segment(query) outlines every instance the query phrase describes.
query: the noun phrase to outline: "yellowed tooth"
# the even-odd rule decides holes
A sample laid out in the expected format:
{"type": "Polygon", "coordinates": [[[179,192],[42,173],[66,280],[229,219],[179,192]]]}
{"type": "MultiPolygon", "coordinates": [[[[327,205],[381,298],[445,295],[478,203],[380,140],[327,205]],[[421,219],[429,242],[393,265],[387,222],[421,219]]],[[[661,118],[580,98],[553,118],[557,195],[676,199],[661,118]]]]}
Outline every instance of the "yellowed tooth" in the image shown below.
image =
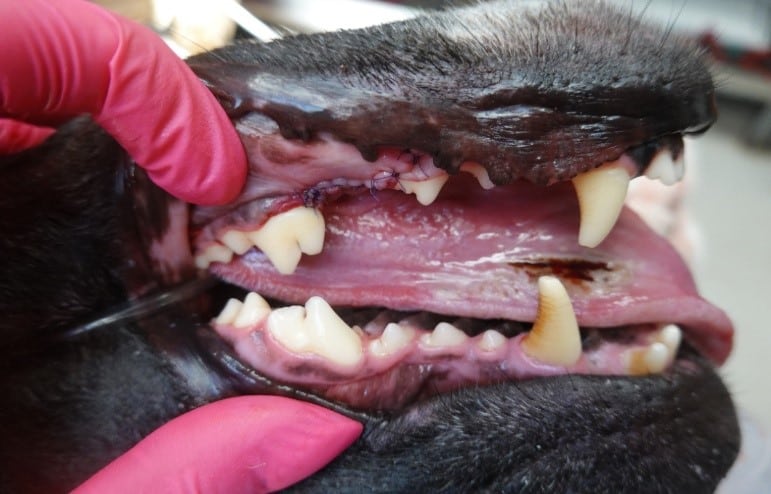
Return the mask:
{"type": "Polygon", "coordinates": [[[222,310],[215,320],[215,323],[223,325],[232,324],[236,319],[241,311],[243,304],[241,301],[233,298],[230,298],[222,310]]]}
{"type": "Polygon", "coordinates": [[[399,183],[403,191],[408,194],[414,193],[419,203],[423,205],[429,205],[434,202],[449,177],[446,173],[426,180],[416,181],[400,179],[399,183]]]}
{"type": "Polygon", "coordinates": [[[664,343],[656,342],[649,346],[645,353],[644,360],[649,373],[660,373],[665,369],[669,361],[670,352],[664,343]]]}
{"type": "Polygon", "coordinates": [[[468,337],[463,331],[448,323],[444,322],[439,322],[431,333],[425,334],[421,337],[421,341],[424,345],[432,347],[451,347],[460,345],[468,339],[468,337]]]}
{"type": "Polygon", "coordinates": [[[375,340],[371,341],[369,346],[370,352],[377,356],[381,356],[391,355],[396,353],[410,344],[414,338],[416,332],[411,328],[401,326],[395,323],[391,322],[385,328],[381,336],[375,340]]]}
{"type": "Polygon", "coordinates": [[[675,356],[677,352],[682,339],[682,332],[679,327],[673,324],[671,324],[661,328],[656,339],[668,348],[671,356],[675,356]]]}
{"type": "Polygon", "coordinates": [[[478,345],[481,350],[489,352],[497,350],[503,347],[507,340],[505,336],[499,332],[495,330],[486,330],[482,335],[479,340],[478,345]]]}
{"type": "Polygon", "coordinates": [[[242,308],[233,323],[234,327],[242,328],[251,327],[269,315],[271,308],[265,299],[255,292],[250,292],[245,298],[242,308]]]}
{"type": "Polygon", "coordinates": [[[253,246],[253,242],[250,240],[245,232],[236,230],[229,230],[219,238],[221,242],[238,255],[242,255],[248,251],[253,246]]]}
{"type": "Polygon", "coordinates": [[[570,366],[578,361],[582,353],[580,333],[574,311],[569,297],[562,283],[556,277],[548,276],[543,276],[538,279],[539,297],[536,319],[530,332],[522,339],[521,344],[523,351],[528,355],[542,362],[552,365],[570,366]]]}
{"type": "Polygon", "coordinates": [[[480,185],[483,189],[488,190],[494,188],[495,184],[490,180],[489,175],[487,171],[481,164],[470,162],[466,162],[461,165],[460,170],[471,174],[475,176],[480,185]]]}
{"type": "Polygon", "coordinates": [[[684,161],[682,151],[676,160],[672,158],[670,149],[662,149],[655,156],[645,171],[645,176],[652,180],[657,179],[665,185],[673,185],[683,178],[685,171],[684,161]]]}
{"type": "Polygon", "coordinates": [[[232,260],[233,252],[227,247],[216,243],[207,247],[204,252],[195,257],[195,265],[200,269],[207,269],[212,262],[228,263],[232,260]]]}
{"type": "Polygon", "coordinates": [[[274,310],[268,315],[267,328],[276,340],[289,350],[296,353],[310,353],[321,356],[338,364],[346,366],[352,366],[358,363],[363,357],[363,351],[361,337],[339,317],[324,299],[314,296],[307,301],[304,308],[299,306],[286,307],[274,310]]]}
{"type": "Polygon", "coordinates": [[[320,253],[323,248],[325,229],[324,219],[321,213],[315,209],[301,206],[279,214],[272,217],[257,231],[249,233],[248,236],[257,247],[262,250],[280,274],[292,274],[299,263],[302,253],[313,255],[320,253]]]}
{"type": "Polygon", "coordinates": [[[612,162],[583,173],[572,179],[577,194],[580,210],[580,226],[578,244],[588,247],[596,247],[606,238],[615,224],[623,207],[627,192],[630,176],[626,168],[620,162],[612,162]]]}

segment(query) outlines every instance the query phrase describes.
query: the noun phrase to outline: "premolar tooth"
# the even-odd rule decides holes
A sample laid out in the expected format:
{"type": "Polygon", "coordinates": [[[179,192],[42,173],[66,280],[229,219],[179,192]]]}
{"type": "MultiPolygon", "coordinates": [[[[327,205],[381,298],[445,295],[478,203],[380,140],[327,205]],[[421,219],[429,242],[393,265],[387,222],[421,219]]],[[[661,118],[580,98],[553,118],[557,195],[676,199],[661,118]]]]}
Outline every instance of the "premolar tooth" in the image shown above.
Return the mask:
{"type": "Polygon", "coordinates": [[[307,301],[304,308],[300,306],[294,306],[273,310],[268,317],[267,326],[272,335],[284,346],[291,351],[297,353],[309,352],[318,355],[341,365],[350,366],[357,364],[363,356],[361,337],[339,317],[324,299],[314,296],[307,301]]]}
{"type": "Polygon", "coordinates": [[[419,203],[427,206],[434,202],[449,177],[446,173],[421,181],[416,181],[400,179],[399,182],[403,191],[408,194],[414,193],[419,203]]]}
{"type": "Polygon", "coordinates": [[[211,262],[216,262],[227,263],[232,260],[233,252],[226,246],[215,243],[207,247],[202,254],[199,254],[195,259],[195,263],[198,268],[203,269],[208,268],[211,262]]]}
{"type": "Polygon", "coordinates": [[[246,233],[238,230],[230,230],[221,236],[219,240],[230,249],[238,255],[242,255],[248,251],[253,246],[253,242],[248,237],[246,233]]]}
{"type": "Polygon", "coordinates": [[[489,175],[486,169],[481,165],[477,163],[470,162],[466,162],[461,165],[460,170],[471,174],[475,176],[480,185],[483,189],[488,190],[494,188],[495,184],[490,180],[489,175]]]}
{"type": "Polygon", "coordinates": [[[370,343],[370,351],[377,356],[384,356],[394,354],[411,343],[415,335],[415,331],[411,328],[401,326],[392,322],[387,324],[381,336],[370,343]]]}
{"type": "Polygon", "coordinates": [[[315,209],[301,206],[279,214],[272,217],[258,230],[247,235],[261,251],[262,250],[278,271],[282,274],[292,274],[299,263],[302,253],[313,255],[320,253],[323,248],[325,225],[323,215],[315,209]]]}
{"type": "Polygon", "coordinates": [[[468,337],[463,331],[448,323],[444,322],[440,322],[435,327],[433,332],[426,334],[421,337],[421,342],[427,346],[436,347],[448,347],[457,346],[466,341],[468,337]]]}
{"type": "Polygon", "coordinates": [[[236,319],[241,311],[242,306],[243,308],[243,303],[239,300],[232,298],[227,301],[227,302],[222,310],[215,320],[215,323],[223,325],[232,324],[236,319]]]}
{"type": "Polygon", "coordinates": [[[656,342],[649,346],[645,353],[644,360],[649,373],[661,373],[667,366],[669,359],[670,351],[664,343],[656,342]]]}
{"type": "Polygon", "coordinates": [[[243,328],[253,326],[267,316],[271,312],[271,308],[265,299],[255,292],[250,292],[245,299],[242,307],[238,315],[233,322],[234,327],[243,328]]]}
{"type": "Polygon", "coordinates": [[[653,159],[645,171],[645,176],[653,180],[657,179],[665,185],[673,185],[683,178],[685,171],[684,161],[682,152],[681,151],[677,159],[673,159],[670,149],[662,149],[653,159]]]}
{"type": "Polygon", "coordinates": [[[486,330],[482,335],[479,341],[478,346],[484,351],[494,351],[500,348],[505,344],[507,340],[505,336],[499,332],[495,330],[486,330]]]}
{"type": "Polygon", "coordinates": [[[580,226],[578,244],[588,247],[596,247],[605,239],[614,226],[623,207],[630,179],[630,175],[625,166],[617,162],[612,162],[583,173],[573,178],[580,209],[580,226]]]}
{"type": "Polygon", "coordinates": [[[537,314],[532,330],[523,338],[521,343],[523,351],[528,355],[545,363],[553,365],[569,366],[575,364],[581,356],[581,342],[579,329],[573,308],[569,297],[562,283],[557,278],[550,276],[543,276],[538,279],[539,296],[537,314]]]}

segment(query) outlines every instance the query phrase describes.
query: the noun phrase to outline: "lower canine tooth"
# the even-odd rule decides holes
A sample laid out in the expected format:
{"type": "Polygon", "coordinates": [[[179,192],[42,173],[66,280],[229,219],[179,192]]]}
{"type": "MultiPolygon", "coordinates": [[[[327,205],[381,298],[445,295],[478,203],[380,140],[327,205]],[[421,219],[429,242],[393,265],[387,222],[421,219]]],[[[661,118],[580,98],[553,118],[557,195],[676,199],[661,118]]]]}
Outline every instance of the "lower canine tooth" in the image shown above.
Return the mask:
{"type": "Polygon", "coordinates": [[[269,305],[265,299],[255,292],[250,292],[246,297],[240,312],[232,324],[236,327],[243,328],[253,326],[264,318],[270,313],[271,309],[269,305]]]}
{"type": "Polygon", "coordinates": [[[666,345],[659,342],[657,342],[650,345],[645,353],[644,360],[649,373],[660,373],[666,368],[668,361],[670,352],[666,345]]]}
{"type": "Polygon", "coordinates": [[[462,331],[449,323],[443,322],[439,322],[432,333],[426,334],[421,337],[421,342],[427,346],[436,347],[450,347],[459,345],[466,341],[469,337],[462,331]]]}
{"type": "Polygon", "coordinates": [[[494,351],[502,347],[506,342],[506,337],[499,332],[494,330],[486,330],[482,335],[479,341],[478,346],[484,351],[494,351]]]}
{"type": "Polygon", "coordinates": [[[320,212],[315,209],[301,206],[279,214],[272,217],[258,230],[249,234],[249,237],[259,249],[263,251],[274,266],[281,274],[292,274],[299,263],[302,253],[313,255],[320,253],[323,247],[325,228],[324,218],[320,212]]]}
{"type": "Polygon", "coordinates": [[[581,174],[572,179],[577,194],[580,210],[580,226],[578,243],[583,246],[590,247],[596,247],[605,239],[614,226],[623,207],[627,192],[630,176],[625,166],[618,162],[611,162],[581,174]]]}
{"type": "Polygon", "coordinates": [[[286,307],[272,311],[268,317],[267,327],[270,332],[276,340],[292,352],[299,353],[313,353],[341,365],[350,366],[357,364],[363,356],[361,337],[338,316],[325,300],[319,297],[311,297],[306,303],[305,308],[298,306],[286,307]]]}
{"type": "Polygon", "coordinates": [[[553,365],[569,366],[575,364],[581,356],[581,342],[579,329],[573,308],[568,295],[562,283],[557,278],[550,276],[543,276],[538,279],[539,297],[537,315],[532,329],[522,340],[521,345],[524,352],[528,355],[542,362],[553,365]]]}
{"type": "Polygon", "coordinates": [[[434,202],[449,177],[446,173],[431,178],[427,180],[415,181],[400,179],[399,182],[404,192],[408,194],[414,193],[419,203],[427,206],[434,202]]]}

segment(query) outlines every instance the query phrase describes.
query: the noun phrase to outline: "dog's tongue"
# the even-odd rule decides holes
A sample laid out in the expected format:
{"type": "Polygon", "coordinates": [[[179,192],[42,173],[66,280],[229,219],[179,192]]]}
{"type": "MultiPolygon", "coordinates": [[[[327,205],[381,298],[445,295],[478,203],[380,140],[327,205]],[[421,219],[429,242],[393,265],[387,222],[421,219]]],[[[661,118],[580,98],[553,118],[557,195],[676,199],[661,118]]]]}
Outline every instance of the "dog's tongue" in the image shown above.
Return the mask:
{"type": "Polygon", "coordinates": [[[725,314],[699,296],[687,267],[667,241],[653,232],[630,210],[624,209],[614,230],[600,246],[591,249],[577,245],[578,207],[571,184],[560,184],[546,188],[520,183],[484,191],[475,183],[455,177],[448,182],[438,199],[428,207],[396,190],[346,196],[323,207],[327,233],[322,254],[304,258],[291,276],[280,276],[262,252],[254,249],[229,264],[214,267],[221,276],[270,297],[301,304],[312,295],[319,295],[335,306],[380,306],[400,310],[423,310],[455,316],[533,321],[536,314],[538,276],[550,274],[559,277],[566,286],[580,326],[606,328],[641,323],[679,323],[688,333],[693,343],[713,359],[722,363],[730,351],[733,328],[725,314]]]}

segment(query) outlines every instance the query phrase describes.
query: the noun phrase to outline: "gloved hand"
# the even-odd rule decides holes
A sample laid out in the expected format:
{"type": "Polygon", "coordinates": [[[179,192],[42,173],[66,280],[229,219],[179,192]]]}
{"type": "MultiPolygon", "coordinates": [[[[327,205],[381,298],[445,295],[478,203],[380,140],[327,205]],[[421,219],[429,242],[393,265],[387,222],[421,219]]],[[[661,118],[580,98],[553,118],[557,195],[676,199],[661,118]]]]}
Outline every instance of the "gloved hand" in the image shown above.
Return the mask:
{"type": "Polygon", "coordinates": [[[183,415],[161,427],[75,490],[76,494],[164,493],[169,494],[194,493],[263,493],[282,489],[311,475],[328,463],[357,439],[363,429],[361,424],[323,408],[291,399],[271,396],[243,396],[212,403],[183,415]]]}
{"type": "Polygon", "coordinates": [[[200,204],[222,204],[236,197],[245,181],[246,167],[245,152],[231,123],[215,99],[190,70],[152,31],[82,0],[0,0],[0,153],[12,152],[37,144],[53,131],[49,129],[81,114],[88,113],[123,146],[137,163],[146,169],[154,182],[182,200],[200,204]]]}

